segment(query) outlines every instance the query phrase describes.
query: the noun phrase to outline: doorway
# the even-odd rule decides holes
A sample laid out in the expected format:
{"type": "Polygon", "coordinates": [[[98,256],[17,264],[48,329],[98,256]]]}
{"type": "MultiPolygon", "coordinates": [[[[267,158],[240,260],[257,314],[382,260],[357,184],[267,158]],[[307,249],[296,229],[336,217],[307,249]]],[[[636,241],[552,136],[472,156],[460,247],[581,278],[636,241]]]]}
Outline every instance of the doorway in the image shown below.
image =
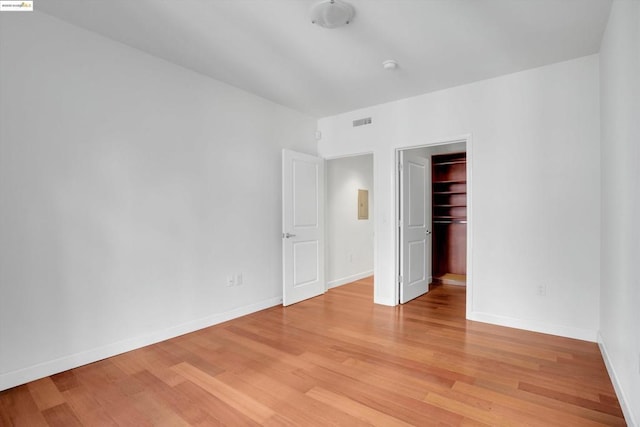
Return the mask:
{"type": "Polygon", "coordinates": [[[446,153],[432,154],[431,156],[432,222],[432,269],[434,285],[445,284],[466,286],[466,245],[467,207],[466,152],[465,147],[457,148],[458,143],[443,147],[452,149],[446,153]]]}
{"type": "Polygon", "coordinates": [[[374,201],[374,165],[373,153],[327,159],[325,163],[326,177],[326,277],[327,289],[336,287],[372,276],[374,268],[374,215],[373,211],[374,201]]]}
{"type": "Polygon", "coordinates": [[[467,286],[467,314],[471,306],[472,292],[471,281],[471,217],[470,202],[471,179],[470,154],[466,139],[450,141],[414,147],[406,147],[395,150],[398,167],[396,193],[396,216],[397,220],[396,235],[396,266],[398,274],[398,302],[404,303],[425,293],[438,284],[460,285],[467,286]]]}

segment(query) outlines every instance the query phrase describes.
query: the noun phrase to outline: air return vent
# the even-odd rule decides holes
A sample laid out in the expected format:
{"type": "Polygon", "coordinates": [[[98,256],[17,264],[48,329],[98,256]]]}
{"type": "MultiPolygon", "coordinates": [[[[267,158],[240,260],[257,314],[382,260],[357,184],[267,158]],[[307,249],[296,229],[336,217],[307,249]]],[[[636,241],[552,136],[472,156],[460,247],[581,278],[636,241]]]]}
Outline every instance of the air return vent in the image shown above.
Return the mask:
{"type": "Polygon", "coordinates": [[[371,124],[372,122],[371,116],[366,118],[364,118],[356,120],[353,121],[353,127],[354,127],[371,124]]]}

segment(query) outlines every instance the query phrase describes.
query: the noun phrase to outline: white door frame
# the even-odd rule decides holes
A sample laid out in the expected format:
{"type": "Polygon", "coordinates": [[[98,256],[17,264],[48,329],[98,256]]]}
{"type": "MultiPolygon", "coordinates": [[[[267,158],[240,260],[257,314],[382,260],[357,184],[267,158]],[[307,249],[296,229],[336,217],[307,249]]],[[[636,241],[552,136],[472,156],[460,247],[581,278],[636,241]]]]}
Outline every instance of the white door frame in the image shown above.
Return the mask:
{"type": "Polygon", "coordinates": [[[395,298],[396,306],[399,302],[399,287],[396,279],[400,276],[400,234],[398,225],[400,220],[399,204],[400,204],[399,184],[398,165],[400,161],[400,152],[418,148],[424,148],[466,142],[467,163],[466,167],[467,185],[467,222],[466,243],[467,247],[466,264],[467,273],[466,294],[466,315],[467,319],[473,311],[473,271],[472,267],[473,253],[472,231],[473,227],[473,193],[472,186],[473,148],[471,135],[467,134],[459,137],[440,140],[418,145],[397,147],[395,151],[393,171],[394,169],[394,206],[393,206],[395,221],[395,243],[394,248],[395,252],[394,267],[396,281],[395,292],[395,298]]]}
{"type": "MultiPolygon", "coordinates": [[[[325,160],[325,166],[327,161],[338,159],[371,155],[373,164],[372,173],[373,171],[373,187],[372,191],[375,199],[377,182],[376,169],[376,155],[374,151],[365,151],[351,154],[321,157],[325,160]]],[[[374,233],[373,244],[373,269],[375,272],[375,268],[377,261],[377,239],[374,233]]],[[[327,233],[327,227],[325,227],[325,262],[329,256],[328,254],[329,240],[327,233]]],[[[328,200],[328,186],[326,181],[327,179],[327,173],[325,173],[325,181],[324,185],[325,193],[325,201],[328,200]]],[[[374,293],[375,295],[376,278],[374,273],[373,285],[374,293]]],[[[326,261],[325,264],[325,278],[328,277],[327,272],[328,264],[326,261]]],[[[325,291],[329,291],[328,280],[325,280],[325,291]]],[[[375,222],[377,217],[374,211],[374,222],[373,226],[375,234],[375,222]]],[[[329,204],[325,203],[325,218],[327,218],[327,214],[326,210],[329,204]]],[[[373,210],[375,207],[370,205],[368,209],[373,210]]]]}

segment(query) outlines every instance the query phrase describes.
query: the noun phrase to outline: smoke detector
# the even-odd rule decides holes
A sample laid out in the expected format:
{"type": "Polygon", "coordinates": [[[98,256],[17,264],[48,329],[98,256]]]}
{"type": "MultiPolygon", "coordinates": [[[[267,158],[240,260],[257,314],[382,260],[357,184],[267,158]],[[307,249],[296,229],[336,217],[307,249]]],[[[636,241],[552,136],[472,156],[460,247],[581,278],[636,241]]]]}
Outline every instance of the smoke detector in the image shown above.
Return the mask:
{"type": "Polygon", "coordinates": [[[324,0],[317,3],[312,7],[310,15],[311,18],[311,22],[324,28],[336,28],[350,23],[355,14],[355,10],[351,5],[340,0],[324,0]]]}

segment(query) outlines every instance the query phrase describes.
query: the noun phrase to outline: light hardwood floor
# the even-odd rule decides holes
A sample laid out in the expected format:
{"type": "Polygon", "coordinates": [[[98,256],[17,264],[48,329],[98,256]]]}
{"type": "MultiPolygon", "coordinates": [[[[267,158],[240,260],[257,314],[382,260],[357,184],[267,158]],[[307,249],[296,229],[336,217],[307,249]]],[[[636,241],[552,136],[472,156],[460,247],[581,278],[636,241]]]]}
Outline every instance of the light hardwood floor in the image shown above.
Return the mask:
{"type": "Polygon", "coordinates": [[[620,408],[596,344],[464,320],[465,288],[444,285],[402,307],[389,307],[373,305],[371,278],[330,290],[326,295],[285,308],[275,307],[248,316],[20,386],[0,393],[0,426],[36,426],[113,425],[130,426],[161,425],[165,426],[268,425],[302,426],[325,425],[361,426],[500,425],[568,426],[625,425],[620,408]]]}

